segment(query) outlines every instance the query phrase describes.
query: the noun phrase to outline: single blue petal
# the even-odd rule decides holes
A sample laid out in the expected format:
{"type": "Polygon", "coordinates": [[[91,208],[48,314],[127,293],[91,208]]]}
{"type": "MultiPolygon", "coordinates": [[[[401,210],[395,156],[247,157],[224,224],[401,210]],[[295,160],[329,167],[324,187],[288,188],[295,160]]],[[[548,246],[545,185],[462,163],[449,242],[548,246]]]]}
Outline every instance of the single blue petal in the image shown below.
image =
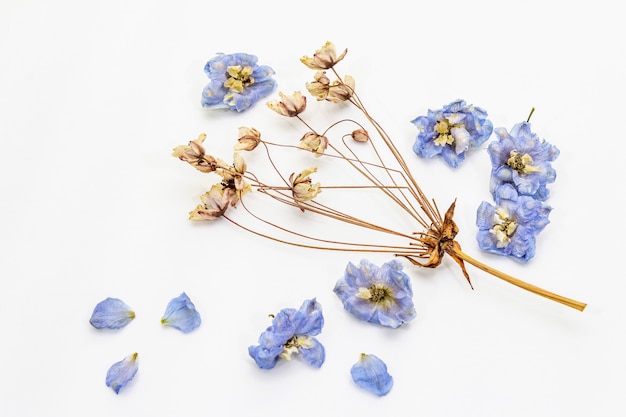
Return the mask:
{"type": "Polygon", "coordinates": [[[270,369],[274,368],[278,360],[280,354],[283,350],[283,346],[275,347],[268,347],[260,345],[250,346],[248,350],[249,355],[253,358],[258,366],[263,369],[270,369]]]}
{"type": "Polygon", "coordinates": [[[388,372],[386,364],[376,356],[372,354],[361,354],[359,361],[351,367],[351,375],[353,380],[358,386],[371,392],[379,396],[383,396],[389,393],[393,385],[393,378],[388,372]]]}
{"type": "Polygon", "coordinates": [[[325,360],[325,348],[317,339],[313,338],[310,341],[311,345],[306,347],[301,347],[300,350],[301,357],[309,364],[315,367],[320,368],[325,360]]]}
{"type": "Polygon", "coordinates": [[[305,300],[298,311],[297,320],[294,320],[295,334],[310,336],[315,336],[321,333],[324,323],[324,319],[321,304],[314,298],[310,300],[305,300]]]}
{"type": "Polygon", "coordinates": [[[96,305],[89,321],[91,325],[98,329],[108,328],[111,329],[118,329],[124,327],[135,318],[135,312],[126,304],[120,299],[108,297],[96,305]]]}
{"type": "Polygon", "coordinates": [[[121,388],[127,385],[134,377],[138,370],[138,366],[137,359],[138,355],[137,353],[133,353],[122,360],[113,364],[108,370],[105,381],[106,385],[110,387],[118,394],[121,388]]]}
{"type": "Polygon", "coordinates": [[[183,293],[169,302],[166,308],[166,310],[161,320],[161,323],[166,326],[171,326],[185,333],[189,333],[201,325],[201,317],[194,305],[184,291],[183,293]]]}

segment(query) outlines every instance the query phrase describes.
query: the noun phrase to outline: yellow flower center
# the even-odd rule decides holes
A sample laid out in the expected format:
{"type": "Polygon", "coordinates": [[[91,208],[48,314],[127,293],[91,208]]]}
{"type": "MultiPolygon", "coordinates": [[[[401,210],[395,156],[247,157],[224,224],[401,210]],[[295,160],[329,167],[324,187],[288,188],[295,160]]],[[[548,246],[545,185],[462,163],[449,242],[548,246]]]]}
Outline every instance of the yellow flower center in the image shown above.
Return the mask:
{"type": "Polygon", "coordinates": [[[496,223],[492,229],[490,229],[490,233],[494,234],[496,236],[497,242],[496,246],[499,248],[505,247],[509,244],[511,236],[514,234],[518,225],[515,220],[510,218],[508,213],[509,212],[502,208],[497,208],[496,213],[498,216],[496,223]]]}
{"type": "Polygon", "coordinates": [[[252,67],[248,66],[234,65],[236,66],[229,66],[226,71],[227,75],[227,78],[223,86],[234,92],[241,93],[245,88],[254,83],[254,79],[251,75],[253,71],[252,67]]]}
{"type": "Polygon", "coordinates": [[[510,151],[510,157],[507,161],[507,165],[521,174],[526,174],[530,172],[535,172],[539,170],[539,168],[532,165],[534,161],[529,154],[522,154],[515,150],[510,151]]]}
{"type": "Polygon", "coordinates": [[[391,296],[390,290],[386,287],[378,284],[375,284],[368,288],[360,287],[356,295],[357,297],[368,300],[374,303],[377,303],[383,301],[391,296]]]}
{"type": "Polygon", "coordinates": [[[292,354],[298,353],[300,348],[310,348],[314,345],[311,336],[295,335],[287,341],[283,347],[283,352],[278,356],[283,359],[290,360],[292,354]]]}
{"type": "Polygon", "coordinates": [[[445,118],[436,121],[434,129],[439,135],[434,141],[435,144],[439,146],[452,145],[454,142],[454,138],[451,133],[451,128],[455,127],[459,127],[461,125],[450,124],[449,120],[445,118]]]}

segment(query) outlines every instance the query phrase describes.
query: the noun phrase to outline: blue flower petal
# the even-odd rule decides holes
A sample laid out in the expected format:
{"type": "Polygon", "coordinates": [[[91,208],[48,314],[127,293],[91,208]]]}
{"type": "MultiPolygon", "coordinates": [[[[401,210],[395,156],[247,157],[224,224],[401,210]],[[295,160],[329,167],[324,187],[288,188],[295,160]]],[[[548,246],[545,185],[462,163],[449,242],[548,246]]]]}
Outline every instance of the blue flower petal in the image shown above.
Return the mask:
{"type": "Polygon", "coordinates": [[[166,326],[171,326],[185,333],[189,333],[201,325],[201,317],[194,305],[184,291],[181,295],[171,300],[168,304],[165,312],[161,320],[161,323],[166,326]]]}
{"type": "Polygon", "coordinates": [[[359,360],[351,369],[352,380],[359,386],[379,396],[383,396],[390,392],[393,385],[393,377],[388,373],[386,364],[380,359],[374,355],[370,354],[362,354],[359,360]]]}
{"type": "Polygon", "coordinates": [[[89,321],[91,325],[98,329],[108,328],[111,329],[118,329],[124,327],[135,318],[135,312],[126,304],[120,299],[108,297],[96,305],[89,321]]]}
{"type": "Polygon", "coordinates": [[[138,355],[137,353],[133,353],[122,360],[113,364],[109,369],[107,373],[105,382],[107,386],[111,387],[116,393],[116,394],[133,379],[138,369],[137,359],[138,355]]]}
{"type": "Polygon", "coordinates": [[[315,367],[320,368],[325,360],[325,349],[323,345],[316,339],[312,338],[310,342],[311,343],[311,347],[304,347],[300,348],[300,352],[301,356],[306,362],[315,367]]]}

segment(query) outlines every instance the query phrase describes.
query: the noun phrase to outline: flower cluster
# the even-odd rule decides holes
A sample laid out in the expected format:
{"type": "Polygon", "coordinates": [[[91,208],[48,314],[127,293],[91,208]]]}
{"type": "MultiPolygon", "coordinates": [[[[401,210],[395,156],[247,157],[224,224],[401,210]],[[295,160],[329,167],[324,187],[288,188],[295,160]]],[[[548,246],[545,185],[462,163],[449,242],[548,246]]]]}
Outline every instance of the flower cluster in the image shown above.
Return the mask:
{"type": "Polygon", "coordinates": [[[427,115],[415,118],[412,122],[418,129],[418,134],[412,150],[419,156],[427,158],[441,156],[447,164],[453,168],[458,167],[465,159],[466,152],[485,143],[492,133],[493,129],[492,123],[487,117],[487,112],[477,106],[467,105],[464,100],[458,99],[437,110],[428,110],[427,115]]]}
{"type": "MultiPolygon", "coordinates": [[[[135,317],[135,313],[125,302],[118,298],[108,297],[96,305],[89,320],[90,324],[97,329],[120,329],[130,323],[135,317]]],[[[161,321],[164,326],[171,326],[187,334],[201,325],[201,318],[188,296],[184,292],[169,302],[161,321]]],[[[112,365],[107,372],[105,380],[106,386],[111,387],[116,394],[134,378],[138,370],[138,353],[135,352],[112,365]]]]}
{"type": "Polygon", "coordinates": [[[523,263],[528,262],[536,253],[536,237],[549,222],[548,217],[552,208],[544,203],[550,195],[547,185],[555,181],[556,173],[551,164],[559,155],[559,151],[556,147],[541,139],[531,131],[530,123],[526,121],[515,125],[509,134],[505,128],[495,128],[497,140],[489,144],[488,149],[492,166],[490,178],[490,191],[495,201],[495,205],[483,201],[477,209],[476,223],[478,227],[477,240],[480,248],[488,252],[511,257],[523,263]]]}

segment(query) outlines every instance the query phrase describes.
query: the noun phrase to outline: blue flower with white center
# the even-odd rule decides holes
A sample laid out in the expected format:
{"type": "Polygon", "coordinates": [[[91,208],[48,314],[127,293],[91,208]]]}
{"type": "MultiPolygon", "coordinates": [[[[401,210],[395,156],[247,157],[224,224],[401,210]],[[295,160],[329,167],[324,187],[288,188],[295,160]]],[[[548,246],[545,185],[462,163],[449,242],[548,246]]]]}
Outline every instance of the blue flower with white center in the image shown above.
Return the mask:
{"type": "Polygon", "coordinates": [[[127,385],[134,377],[138,370],[138,363],[137,361],[138,353],[133,353],[122,360],[113,364],[109,369],[106,376],[106,385],[110,387],[118,394],[121,388],[127,385]]]}
{"type": "Polygon", "coordinates": [[[320,334],[324,323],[321,305],[314,298],[310,300],[305,300],[299,309],[287,308],[283,309],[274,316],[272,323],[260,336],[258,340],[259,344],[248,348],[248,353],[255,361],[258,366],[263,369],[273,369],[280,358],[290,360],[293,354],[297,354],[309,364],[320,369],[325,359],[325,350],[323,346],[314,336],[320,334]]]}
{"type": "Polygon", "coordinates": [[[494,195],[496,189],[502,184],[506,183],[514,185],[520,195],[527,195],[544,202],[550,195],[546,185],[554,182],[556,178],[556,173],[551,164],[559,155],[559,151],[556,147],[541,139],[531,131],[531,126],[529,122],[523,122],[515,125],[509,134],[505,128],[495,128],[497,140],[489,144],[488,149],[492,166],[490,190],[494,195]]]}
{"type": "Polygon", "coordinates": [[[177,297],[172,299],[168,304],[165,312],[160,322],[165,326],[171,326],[185,333],[189,333],[201,325],[201,317],[195,306],[185,292],[177,297]]]}
{"type": "Polygon", "coordinates": [[[448,165],[454,168],[458,167],[465,159],[465,152],[481,145],[489,138],[493,130],[492,122],[487,119],[487,112],[480,108],[472,105],[467,105],[465,101],[459,99],[437,110],[428,110],[427,116],[420,116],[411,121],[418,129],[418,134],[413,149],[419,157],[430,158],[440,155],[448,165]]]}
{"type": "Polygon", "coordinates": [[[108,328],[109,329],[118,329],[124,327],[135,318],[135,312],[126,304],[121,299],[108,297],[96,305],[89,321],[92,326],[98,329],[108,328]]]}
{"type": "Polygon", "coordinates": [[[527,262],[535,255],[536,245],[536,237],[545,227],[549,222],[548,218],[551,208],[544,203],[529,196],[519,195],[511,184],[503,184],[495,190],[495,206],[483,201],[477,210],[476,224],[479,229],[477,235],[478,244],[481,249],[494,254],[509,256],[523,263],[527,262]]]}
{"type": "Polygon", "coordinates": [[[402,264],[395,260],[386,263],[379,267],[363,259],[358,267],[350,262],[345,269],[344,277],[337,282],[334,288],[334,292],[341,300],[346,310],[361,320],[382,325],[387,327],[396,328],[416,317],[416,313],[412,299],[413,295],[412,288],[409,277],[402,270],[402,264]]]}
{"type": "Polygon", "coordinates": [[[384,396],[390,391],[393,385],[393,378],[388,372],[386,364],[375,355],[362,353],[357,363],[352,366],[351,371],[351,375],[354,382],[359,386],[379,396],[384,396]]]}
{"type": "Polygon", "coordinates": [[[270,94],[276,88],[276,82],[272,77],[275,73],[271,67],[257,65],[257,56],[243,53],[227,54],[220,53],[206,63],[204,70],[210,80],[209,84],[204,87],[202,94],[202,105],[207,108],[224,109],[230,109],[234,111],[241,112],[246,110],[260,99],[270,94]]]}

